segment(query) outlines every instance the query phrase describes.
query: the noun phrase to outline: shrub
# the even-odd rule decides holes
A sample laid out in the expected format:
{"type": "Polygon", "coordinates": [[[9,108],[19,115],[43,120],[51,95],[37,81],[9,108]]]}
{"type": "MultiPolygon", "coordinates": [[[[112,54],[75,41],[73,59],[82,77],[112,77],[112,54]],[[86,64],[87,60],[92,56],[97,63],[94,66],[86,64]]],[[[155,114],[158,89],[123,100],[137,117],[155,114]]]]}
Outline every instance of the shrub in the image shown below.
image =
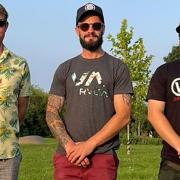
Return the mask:
{"type": "MultiPolygon", "coordinates": [[[[145,136],[147,137],[141,136],[137,137],[139,136],[130,138],[130,144],[134,144],[147,145],[158,145],[162,143],[162,140],[159,138],[152,138],[145,136]]],[[[122,144],[127,144],[127,138],[123,137],[124,138],[120,138],[121,145],[122,144]]]]}

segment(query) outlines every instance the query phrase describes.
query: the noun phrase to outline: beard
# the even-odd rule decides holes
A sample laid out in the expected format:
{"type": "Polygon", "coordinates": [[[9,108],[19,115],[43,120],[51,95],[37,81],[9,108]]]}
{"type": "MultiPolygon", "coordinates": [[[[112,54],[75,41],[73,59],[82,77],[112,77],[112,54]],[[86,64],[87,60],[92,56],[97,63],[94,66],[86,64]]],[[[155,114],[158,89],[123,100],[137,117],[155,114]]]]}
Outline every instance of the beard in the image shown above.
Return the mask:
{"type": "MultiPolygon", "coordinates": [[[[80,37],[79,36],[81,46],[85,49],[89,50],[90,51],[96,51],[100,46],[101,48],[101,46],[103,42],[103,38],[101,34],[98,38],[98,36],[94,34],[91,34],[95,37],[97,37],[97,40],[95,41],[86,42],[85,40],[80,37]]],[[[84,37],[90,36],[88,35],[84,37]]]]}

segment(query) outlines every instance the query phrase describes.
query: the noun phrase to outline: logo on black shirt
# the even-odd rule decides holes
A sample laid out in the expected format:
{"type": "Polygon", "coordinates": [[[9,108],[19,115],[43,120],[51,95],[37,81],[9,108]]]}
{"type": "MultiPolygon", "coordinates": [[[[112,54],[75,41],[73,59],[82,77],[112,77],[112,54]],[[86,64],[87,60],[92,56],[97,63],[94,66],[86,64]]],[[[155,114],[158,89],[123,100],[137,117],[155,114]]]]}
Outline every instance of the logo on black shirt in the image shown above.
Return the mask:
{"type": "Polygon", "coordinates": [[[171,84],[171,89],[173,94],[177,96],[180,96],[180,78],[176,78],[176,80],[175,78],[171,84]]]}

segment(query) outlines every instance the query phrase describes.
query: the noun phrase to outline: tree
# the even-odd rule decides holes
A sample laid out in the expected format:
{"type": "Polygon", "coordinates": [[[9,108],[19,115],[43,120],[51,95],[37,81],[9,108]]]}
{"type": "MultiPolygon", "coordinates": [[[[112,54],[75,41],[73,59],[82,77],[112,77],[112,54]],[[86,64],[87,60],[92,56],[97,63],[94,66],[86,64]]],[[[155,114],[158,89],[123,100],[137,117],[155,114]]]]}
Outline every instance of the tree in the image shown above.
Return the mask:
{"type": "Polygon", "coordinates": [[[37,135],[46,136],[50,136],[51,134],[47,125],[45,121],[46,108],[47,102],[48,94],[44,92],[44,91],[37,87],[32,86],[32,94],[30,97],[30,101],[28,110],[26,115],[25,120],[22,126],[21,127],[20,136],[29,135],[37,135]]]}
{"type": "Polygon", "coordinates": [[[179,59],[180,59],[180,51],[179,46],[173,46],[171,50],[171,52],[169,52],[169,54],[165,57],[163,59],[166,63],[169,62],[179,59]]]}
{"type": "Polygon", "coordinates": [[[149,67],[151,63],[153,55],[146,55],[146,52],[142,38],[140,38],[133,43],[132,44],[133,34],[133,29],[132,27],[128,28],[128,24],[126,19],[125,18],[122,22],[120,30],[118,34],[114,38],[111,34],[108,36],[108,40],[112,42],[112,47],[111,52],[117,57],[124,61],[127,65],[130,71],[131,78],[133,83],[134,95],[132,99],[132,118],[135,119],[135,123],[137,126],[137,135],[140,136],[141,132],[141,123],[146,120],[146,105],[145,100],[147,92],[149,82],[150,78],[150,72],[149,67]]]}

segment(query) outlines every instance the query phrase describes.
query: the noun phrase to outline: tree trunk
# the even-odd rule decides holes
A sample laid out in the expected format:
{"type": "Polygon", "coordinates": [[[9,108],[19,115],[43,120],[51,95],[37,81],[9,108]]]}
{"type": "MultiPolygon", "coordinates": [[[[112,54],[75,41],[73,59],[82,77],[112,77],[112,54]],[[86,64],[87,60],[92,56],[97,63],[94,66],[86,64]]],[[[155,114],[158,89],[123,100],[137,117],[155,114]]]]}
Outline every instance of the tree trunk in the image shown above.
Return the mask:
{"type": "Polygon", "coordinates": [[[138,137],[141,136],[141,121],[139,119],[138,124],[138,137]]]}
{"type": "Polygon", "coordinates": [[[131,154],[130,153],[130,125],[128,123],[127,128],[127,155],[131,154]]]}

